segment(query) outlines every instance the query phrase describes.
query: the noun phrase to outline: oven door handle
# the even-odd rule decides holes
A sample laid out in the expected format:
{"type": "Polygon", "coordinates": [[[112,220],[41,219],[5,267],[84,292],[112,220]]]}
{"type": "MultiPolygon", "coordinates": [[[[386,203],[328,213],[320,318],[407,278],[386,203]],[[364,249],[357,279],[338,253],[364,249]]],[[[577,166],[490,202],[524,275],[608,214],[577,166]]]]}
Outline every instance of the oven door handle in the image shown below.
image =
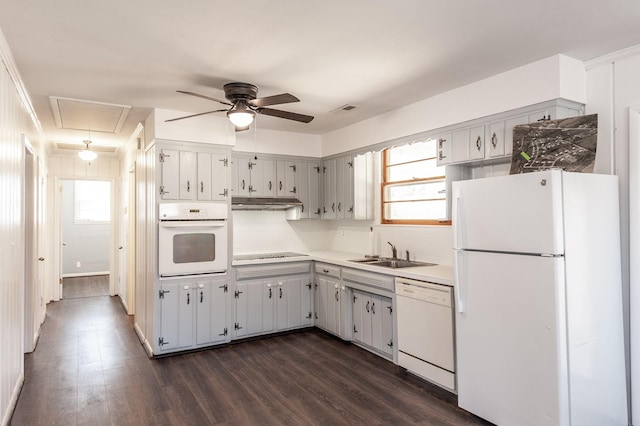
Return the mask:
{"type": "Polygon", "coordinates": [[[192,228],[196,227],[200,228],[205,227],[222,227],[226,225],[226,220],[210,220],[208,221],[160,221],[160,226],[164,228],[192,228]]]}

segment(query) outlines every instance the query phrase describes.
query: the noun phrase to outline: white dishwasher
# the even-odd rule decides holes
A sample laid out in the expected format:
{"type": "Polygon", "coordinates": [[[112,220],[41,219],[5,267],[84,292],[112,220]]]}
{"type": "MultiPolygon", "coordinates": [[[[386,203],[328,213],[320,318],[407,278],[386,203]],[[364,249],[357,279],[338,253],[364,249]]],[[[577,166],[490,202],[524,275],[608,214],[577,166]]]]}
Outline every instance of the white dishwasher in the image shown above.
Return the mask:
{"type": "Polygon", "coordinates": [[[455,391],[454,330],[454,317],[452,296],[453,288],[449,286],[404,278],[396,278],[395,287],[397,309],[398,345],[398,364],[411,372],[450,390],[455,391]]]}

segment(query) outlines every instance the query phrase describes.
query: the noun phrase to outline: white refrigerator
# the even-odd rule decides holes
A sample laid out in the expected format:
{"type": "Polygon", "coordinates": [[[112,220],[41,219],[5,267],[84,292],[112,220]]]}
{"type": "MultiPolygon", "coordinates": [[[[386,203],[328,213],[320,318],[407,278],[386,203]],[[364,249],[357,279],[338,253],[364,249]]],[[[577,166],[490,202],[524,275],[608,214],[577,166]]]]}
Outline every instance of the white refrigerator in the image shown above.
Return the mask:
{"type": "Polygon", "coordinates": [[[551,170],[539,172],[455,182],[452,187],[456,322],[457,387],[460,407],[498,425],[538,426],[545,425],[628,425],[621,282],[618,183],[616,176],[573,173],[551,170]]]}

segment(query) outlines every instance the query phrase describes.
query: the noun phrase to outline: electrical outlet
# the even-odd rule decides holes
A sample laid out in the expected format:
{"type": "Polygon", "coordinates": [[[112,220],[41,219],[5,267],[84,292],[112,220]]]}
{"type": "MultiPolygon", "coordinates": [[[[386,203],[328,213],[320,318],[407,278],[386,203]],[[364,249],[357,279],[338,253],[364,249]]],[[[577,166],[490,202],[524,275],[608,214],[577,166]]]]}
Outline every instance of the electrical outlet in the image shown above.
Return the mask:
{"type": "Polygon", "coordinates": [[[79,261],[76,262],[76,267],[79,268],[81,268],[81,262],[79,261]]]}

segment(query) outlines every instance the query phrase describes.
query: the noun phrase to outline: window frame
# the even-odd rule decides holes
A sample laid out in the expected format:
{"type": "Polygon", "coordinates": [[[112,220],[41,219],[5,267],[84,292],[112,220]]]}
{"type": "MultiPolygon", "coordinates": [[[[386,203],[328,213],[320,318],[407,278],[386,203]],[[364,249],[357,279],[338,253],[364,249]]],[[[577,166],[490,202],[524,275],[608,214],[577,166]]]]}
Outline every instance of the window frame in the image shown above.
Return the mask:
{"type": "MultiPolygon", "coordinates": [[[[417,162],[429,160],[437,160],[437,156],[431,157],[426,157],[415,160],[408,161],[391,165],[388,162],[388,152],[395,147],[400,145],[384,148],[381,153],[382,161],[382,177],[380,185],[380,192],[381,224],[421,225],[451,225],[451,220],[427,219],[390,219],[386,217],[386,206],[390,203],[424,201],[443,201],[447,204],[447,195],[445,194],[444,198],[429,198],[413,200],[389,201],[385,199],[385,191],[387,187],[401,184],[414,184],[425,183],[435,181],[441,181],[446,182],[446,174],[432,177],[421,178],[399,181],[389,181],[389,171],[390,167],[417,162]]],[[[413,142],[427,142],[432,138],[427,139],[413,142]]]]}

